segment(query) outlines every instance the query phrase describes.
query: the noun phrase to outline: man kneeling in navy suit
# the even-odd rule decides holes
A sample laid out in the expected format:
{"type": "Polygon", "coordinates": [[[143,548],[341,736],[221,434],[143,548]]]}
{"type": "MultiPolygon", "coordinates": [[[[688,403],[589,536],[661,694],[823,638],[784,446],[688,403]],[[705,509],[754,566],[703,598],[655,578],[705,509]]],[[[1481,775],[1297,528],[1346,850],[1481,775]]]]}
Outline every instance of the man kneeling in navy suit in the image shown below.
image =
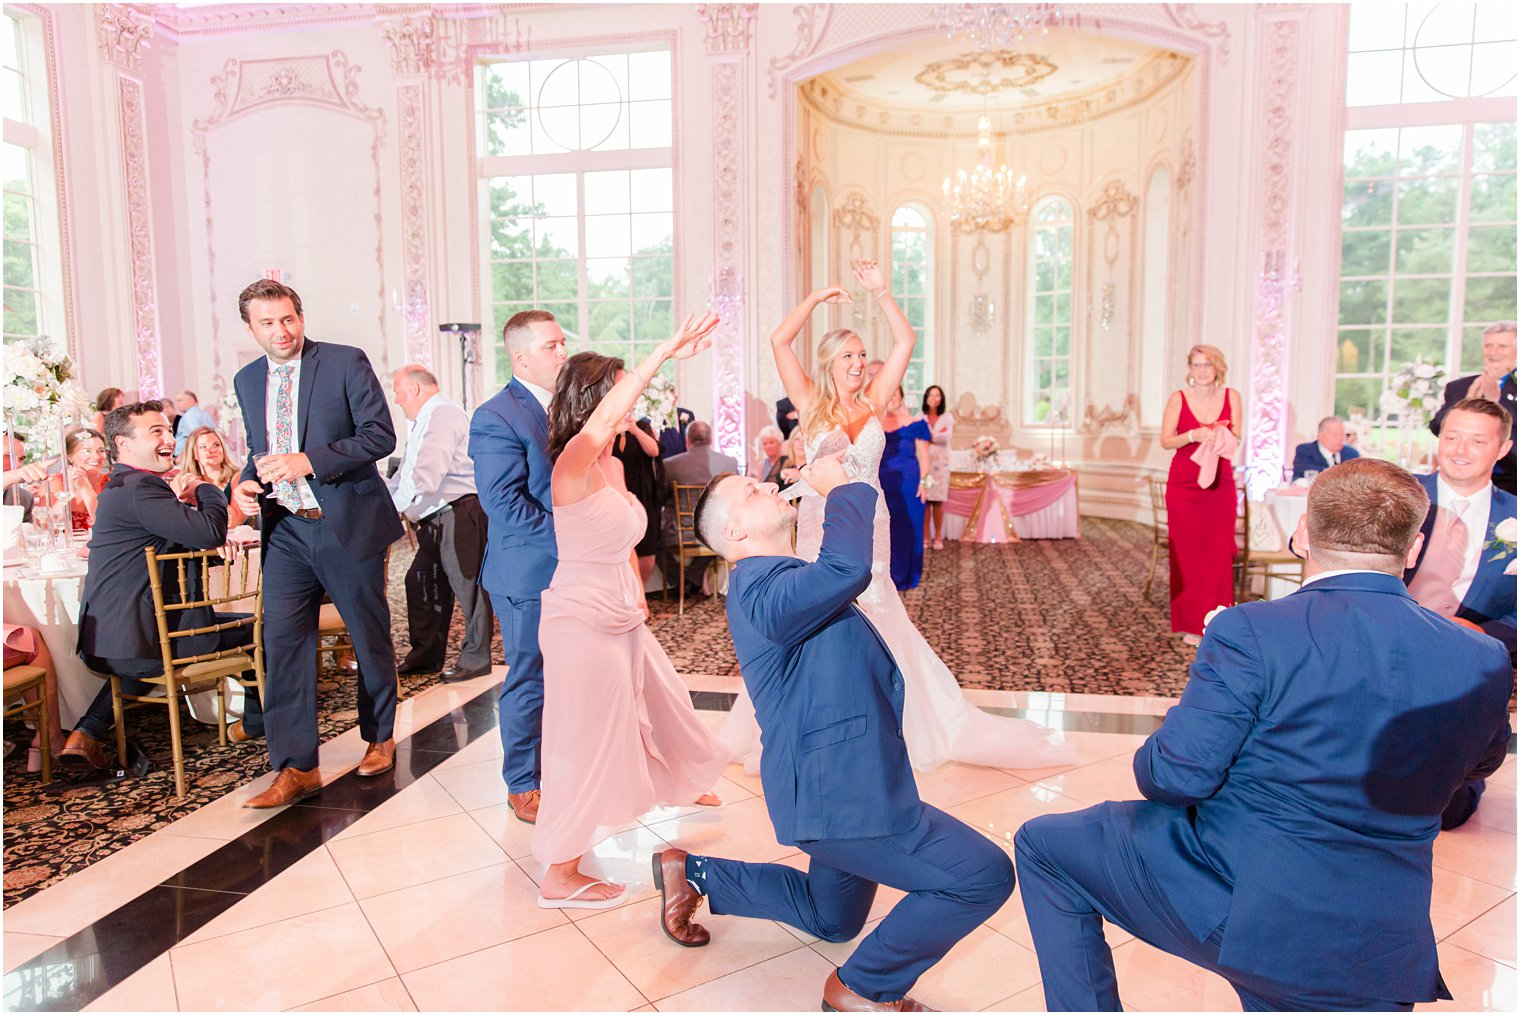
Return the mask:
{"type": "Polygon", "coordinates": [[[802,475],[827,500],[821,547],[816,563],[795,558],[791,541],[796,509],[777,495],[776,485],[725,473],[709,482],[694,512],[695,529],[704,543],[733,563],[726,610],[735,648],[761,730],[763,791],[778,841],[799,846],[811,859],[806,873],[782,864],[754,864],[669,850],[654,855],[655,880],[663,895],[662,927],[672,939],[687,947],[707,944],[708,932],[689,920],[705,895],[714,913],[779,920],[831,942],[849,941],[861,931],[880,883],[908,892],[823,986],[825,1011],[932,1010],[905,996],[921,974],[1006,902],[1013,889],[1013,869],[1004,850],[971,828],[919,799],[902,734],[903,678],[888,650],[852,601],[870,584],[876,491],[866,484],[848,482],[838,455],[808,464],[802,475]]]}
{"type": "Polygon", "coordinates": [[[1182,698],[1133,758],[1136,781],[1146,798],[1028,820],[1015,836],[1016,862],[1049,1010],[1121,1010],[1112,956],[1103,936],[1102,917],[1157,947],[1228,978],[1247,1010],[1410,1010],[1413,1003],[1451,997],[1440,977],[1431,920],[1432,848],[1443,810],[1462,781],[1491,774],[1502,764],[1510,735],[1507,709],[1513,675],[1504,646],[1420,606],[1402,585],[1401,574],[1417,558],[1429,499],[1417,480],[1391,463],[1363,458],[1330,468],[1313,485],[1293,542],[1307,555],[1303,588],[1280,600],[1234,606],[1209,623],[1182,698]]]}

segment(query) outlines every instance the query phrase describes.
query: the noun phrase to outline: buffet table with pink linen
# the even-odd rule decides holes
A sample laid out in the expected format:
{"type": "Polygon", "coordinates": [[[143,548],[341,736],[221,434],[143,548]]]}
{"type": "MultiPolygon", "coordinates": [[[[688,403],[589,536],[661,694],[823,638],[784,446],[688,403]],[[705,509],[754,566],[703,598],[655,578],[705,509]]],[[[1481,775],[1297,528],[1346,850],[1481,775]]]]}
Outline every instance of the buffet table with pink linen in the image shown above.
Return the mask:
{"type": "Polygon", "coordinates": [[[1017,471],[953,472],[945,505],[945,536],[953,540],[965,539],[980,543],[1017,542],[1024,539],[1048,539],[1079,538],[1077,499],[1077,474],[1074,470],[1052,468],[1017,471]]]}

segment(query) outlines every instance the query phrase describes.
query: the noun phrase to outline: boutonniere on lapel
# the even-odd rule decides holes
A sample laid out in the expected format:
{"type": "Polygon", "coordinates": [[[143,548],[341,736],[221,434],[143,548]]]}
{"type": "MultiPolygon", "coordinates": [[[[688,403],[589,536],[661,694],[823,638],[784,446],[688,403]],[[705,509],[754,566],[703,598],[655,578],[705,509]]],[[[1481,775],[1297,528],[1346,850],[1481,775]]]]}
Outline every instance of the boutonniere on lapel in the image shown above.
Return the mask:
{"type": "MultiPolygon", "coordinates": [[[[1501,560],[1508,556],[1514,555],[1516,548],[1518,526],[1515,518],[1506,518],[1495,525],[1493,530],[1494,538],[1487,544],[1487,548],[1494,551],[1491,561],[1501,560]]],[[[1512,559],[1504,572],[1508,577],[1517,574],[1517,561],[1512,559]]]]}

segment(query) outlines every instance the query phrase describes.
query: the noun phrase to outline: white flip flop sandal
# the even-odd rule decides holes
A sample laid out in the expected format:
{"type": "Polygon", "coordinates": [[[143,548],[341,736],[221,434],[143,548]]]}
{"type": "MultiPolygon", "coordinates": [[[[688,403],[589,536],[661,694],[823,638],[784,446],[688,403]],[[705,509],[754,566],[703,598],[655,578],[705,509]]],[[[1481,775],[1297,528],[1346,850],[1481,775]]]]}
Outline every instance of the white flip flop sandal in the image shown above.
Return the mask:
{"type": "Polygon", "coordinates": [[[549,899],[539,895],[538,900],[538,907],[542,909],[572,909],[595,910],[612,908],[627,900],[627,890],[609,898],[590,900],[580,898],[580,896],[593,887],[600,885],[611,887],[624,887],[611,882],[594,880],[582,886],[570,895],[562,899],[549,899]]]}

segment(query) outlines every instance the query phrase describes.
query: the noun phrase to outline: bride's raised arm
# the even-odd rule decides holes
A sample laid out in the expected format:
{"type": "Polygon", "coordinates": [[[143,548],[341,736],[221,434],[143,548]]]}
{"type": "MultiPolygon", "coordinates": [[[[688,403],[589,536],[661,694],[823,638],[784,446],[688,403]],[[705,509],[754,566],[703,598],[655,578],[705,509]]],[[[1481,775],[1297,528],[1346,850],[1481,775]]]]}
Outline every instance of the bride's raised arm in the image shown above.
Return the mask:
{"type": "Polygon", "coordinates": [[[857,279],[883,309],[893,341],[883,368],[869,385],[866,392],[867,398],[880,410],[903,382],[916,344],[916,334],[901,308],[896,303],[876,260],[855,260],[851,265],[857,279]]]}
{"type": "Polygon", "coordinates": [[[784,319],[771,336],[770,340],[778,371],[785,391],[800,419],[805,418],[814,394],[813,385],[793,347],[794,342],[815,309],[822,303],[853,303],[847,289],[841,286],[832,286],[812,292],[784,319]]]}

